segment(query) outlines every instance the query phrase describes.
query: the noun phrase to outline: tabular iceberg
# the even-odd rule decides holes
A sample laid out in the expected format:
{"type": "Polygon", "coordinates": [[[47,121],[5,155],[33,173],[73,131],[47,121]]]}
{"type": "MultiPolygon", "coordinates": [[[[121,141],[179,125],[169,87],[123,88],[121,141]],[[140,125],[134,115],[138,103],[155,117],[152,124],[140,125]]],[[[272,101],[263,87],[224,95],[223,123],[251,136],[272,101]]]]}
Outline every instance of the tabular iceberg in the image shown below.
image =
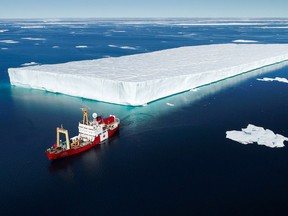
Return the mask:
{"type": "Polygon", "coordinates": [[[280,62],[288,59],[288,44],[221,44],[217,45],[207,45],[183,47],[141,54],[127,56],[70,62],[59,64],[30,66],[21,68],[8,68],[11,85],[22,86],[86,98],[119,104],[136,106],[143,105],[155,100],[171,95],[189,90],[207,84],[231,77],[254,69],[280,62]]]}

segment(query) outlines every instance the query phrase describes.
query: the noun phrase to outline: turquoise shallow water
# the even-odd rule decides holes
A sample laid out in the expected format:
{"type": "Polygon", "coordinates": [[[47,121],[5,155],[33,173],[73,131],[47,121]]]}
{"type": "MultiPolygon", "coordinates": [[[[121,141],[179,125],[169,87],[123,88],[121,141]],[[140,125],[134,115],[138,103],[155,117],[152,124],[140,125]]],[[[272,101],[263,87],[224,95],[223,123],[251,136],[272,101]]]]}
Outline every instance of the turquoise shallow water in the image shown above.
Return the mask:
{"type": "Polygon", "coordinates": [[[0,34],[0,41],[13,40],[19,43],[10,43],[0,42],[0,121],[1,141],[0,162],[1,166],[0,187],[0,215],[37,214],[50,215],[56,211],[56,215],[95,215],[185,215],[283,215],[287,210],[286,206],[288,183],[288,153],[287,148],[274,149],[253,145],[244,146],[225,138],[225,131],[230,130],[239,130],[250,123],[269,129],[288,137],[287,122],[287,103],[288,85],[284,83],[256,81],[256,78],[271,77],[277,76],[287,78],[288,63],[284,63],[258,70],[200,88],[197,92],[187,92],[162,99],[143,107],[133,107],[117,105],[35,90],[10,86],[7,71],[8,67],[18,67],[22,64],[32,62],[43,63],[56,63],[78,60],[133,54],[189,45],[229,43],[235,40],[253,40],[257,43],[288,43],[288,20],[242,20],[171,20],[163,20],[68,20],[51,21],[23,20],[0,20],[0,30],[8,30],[0,34]],[[45,149],[55,142],[55,128],[62,124],[68,129],[71,136],[77,132],[77,122],[83,117],[79,108],[87,105],[91,110],[103,115],[116,114],[121,120],[121,129],[119,134],[109,141],[81,155],[53,162],[48,161],[44,153],[45,149]],[[197,22],[206,25],[190,25],[197,22]],[[88,46],[81,49],[75,46],[88,46]]]}

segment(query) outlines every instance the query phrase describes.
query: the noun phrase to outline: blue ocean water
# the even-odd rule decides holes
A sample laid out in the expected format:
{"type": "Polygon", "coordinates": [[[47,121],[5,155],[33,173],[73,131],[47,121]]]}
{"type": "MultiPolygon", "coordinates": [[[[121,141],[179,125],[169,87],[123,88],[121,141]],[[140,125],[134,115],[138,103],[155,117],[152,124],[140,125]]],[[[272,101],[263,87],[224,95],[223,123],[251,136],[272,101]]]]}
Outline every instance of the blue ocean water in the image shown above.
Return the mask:
{"type": "Polygon", "coordinates": [[[223,81],[202,87],[196,92],[187,92],[162,99],[142,107],[133,107],[117,105],[30,89],[10,86],[7,69],[31,62],[46,64],[135,54],[183,46],[230,43],[280,43],[288,43],[288,19],[245,19],[240,20],[224,19],[92,19],[74,19],[64,20],[50,19],[48,20],[0,20],[0,131],[1,137],[0,148],[0,215],[17,215],[21,214],[38,215],[219,215],[285,215],[288,211],[286,203],[288,199],[288,151],[286,147],[277,149],[254,145],[242,145],[225,138],[226,130],[239,130],[250,123],[270,129],[277,133],[288,136],[288,100],[288,85],[284,83],[270,82],[260,82],[256,78],[271,77],[287,77],[288,63],[283,63],[257,70],[223,81]],[[77,123],[83,117],[80,108],[87,105],[92,111],[102,115],[116,114],[121,120],[121,129],[119,134],[107,142],[88,151],[70,158],[51,162],[46,158],[45,149],[55,143],[55,128],[62,124],[68,129],[71,135],[77,133],[77,123]]]}

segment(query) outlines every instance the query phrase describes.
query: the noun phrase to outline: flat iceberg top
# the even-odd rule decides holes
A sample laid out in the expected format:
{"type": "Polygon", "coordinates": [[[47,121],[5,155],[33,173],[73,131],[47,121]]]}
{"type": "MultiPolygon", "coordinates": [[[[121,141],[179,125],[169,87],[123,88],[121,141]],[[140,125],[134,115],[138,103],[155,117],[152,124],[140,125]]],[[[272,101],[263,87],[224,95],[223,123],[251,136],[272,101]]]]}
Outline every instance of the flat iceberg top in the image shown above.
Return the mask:
{"type": "Polygon", "coordinates": [[[221,44],[217,45],[210,45],[183,47],[141,54],[120,57],[70,62],[61,64],[31,66],[19,68],[9,68],[8,71],[11,84],[14,85],[50,91],[85,98],[119,104],[136,106],[143,105],[155,100],[192,89],[249,71],[269,65],[288,60],[288,44],[221,44]]]}
{"type": "Polygon", "coordinates": [[[39,72],[45,72],[59,74],[67,74],[81,76],[95,77],[104,79],[131,82],[139,82],[158,79],[163,79],[178,76],[196,74],[222,70],[226,68],[236,67],[245,64],[281,55],[288,54],[288,45],[274,44],[226,44],[208,45],[183,47],[147,53],[118,57],[114,57],[92,60],[77,61],[59,64],[47,65],[43,65],[20,68],[17,70],[31,70],[39,72]]]}

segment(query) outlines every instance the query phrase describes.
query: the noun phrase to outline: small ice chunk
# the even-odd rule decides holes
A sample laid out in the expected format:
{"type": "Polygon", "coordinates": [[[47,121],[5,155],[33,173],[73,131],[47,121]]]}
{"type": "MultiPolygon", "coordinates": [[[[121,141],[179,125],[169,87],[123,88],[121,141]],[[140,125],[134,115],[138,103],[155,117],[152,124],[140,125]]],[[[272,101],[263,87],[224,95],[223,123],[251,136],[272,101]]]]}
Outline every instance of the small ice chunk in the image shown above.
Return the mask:
{"type": "Polygon", "coordinates": [[[111,47],[115,48],[119,46],[116,45],[111,44],[107,46],[111,47]]]}
{"type": "Polygon", "coordinates": [[[288,83],[288,79],[284,78],[277,77],[275,78],[270,78],[264,77],[266,78],[259,78],[256,80],[260,81],[264,81],[268,82],[271,81],[269,82],[276,81],[286,83],[288,83]]]}
{"type": "Polygon", "coordinates": [[[20,65],[22,66],[28,66],[37,65],[39,63],[33,62],[29,62],[31,63],[26,63],[20,65]]]}
{"type": "Polygon", "coordinates": [[[123,33],[127,31],[123,30],[111,30],[111,32],[119,33],[123,33]]]}
{"type": "Polygon", "coordinates": [[[136,48],[135,47],[127,46],[122,46],[119,48],[124,49],[136,50],[136,48]]]}
{"type": "Polygon", "coordinates": [[[3,33],[9,31],[6,29],[0,29],[0,33],[3,33]]]}
{"type": "Polygon", "coordinates": [[[170,103],[165,103],[169,106],[176,106],[174,104],[170,103]]]}
{"type": "Polygon", "coordinates": [[[45,28],[45,26],[37,25],[35,26],[22,26],[19,28],[26,29],[36,29],[45,28]]]}
{"type": "Polygon", "coordinates": [[[43,38],[39,38],[25,37],[27,38],[21,38],[21,39],[26,40],[39,41],[43,41],[47,39],[43,38]]]}
{"type": "Polygon", "coordinates": [[[238,43],[255,43],[259,41],[251,40],[244,40],[238,39],[240,40],[234,40],[231,42],[238,43]]]}
{"type": "Polygon", "coordinates": [[[108,45],[109,47],[116,48],[125,49],[136,50],[137,48],[129,46],[121,46],[110,44],[112,45],[108,45]]]}
{"type": "Polygon", "coordinates": [[[226,134],[226,138],[236,141],[242,144],[248,144],[257,143],[258,145],[262,145],[273,148],[276,147],[284,147],[284,141],[288,141],[288,138],[283,136],[279,134],[276,134],[272,131],[268,129],[265,130],[263,127],[260,127],[250,124],[246,128],[242,128],[242,130],[240,131],[232,130],[234,131],[227,131],[226,134]]]}
{"type": "Polygon", "coordinates": [[[79,49],[84,48],[88,48],[88,46],[84,45],[77,45],[79,46],[75,46],[75,48],[81,48],[79,49]]]}
{"type": "Polygon", "coordinates": [[[11,44],[20,43],[18,41],[12,40],[0,40],[0,43],[4,43],[11,44]]]}

